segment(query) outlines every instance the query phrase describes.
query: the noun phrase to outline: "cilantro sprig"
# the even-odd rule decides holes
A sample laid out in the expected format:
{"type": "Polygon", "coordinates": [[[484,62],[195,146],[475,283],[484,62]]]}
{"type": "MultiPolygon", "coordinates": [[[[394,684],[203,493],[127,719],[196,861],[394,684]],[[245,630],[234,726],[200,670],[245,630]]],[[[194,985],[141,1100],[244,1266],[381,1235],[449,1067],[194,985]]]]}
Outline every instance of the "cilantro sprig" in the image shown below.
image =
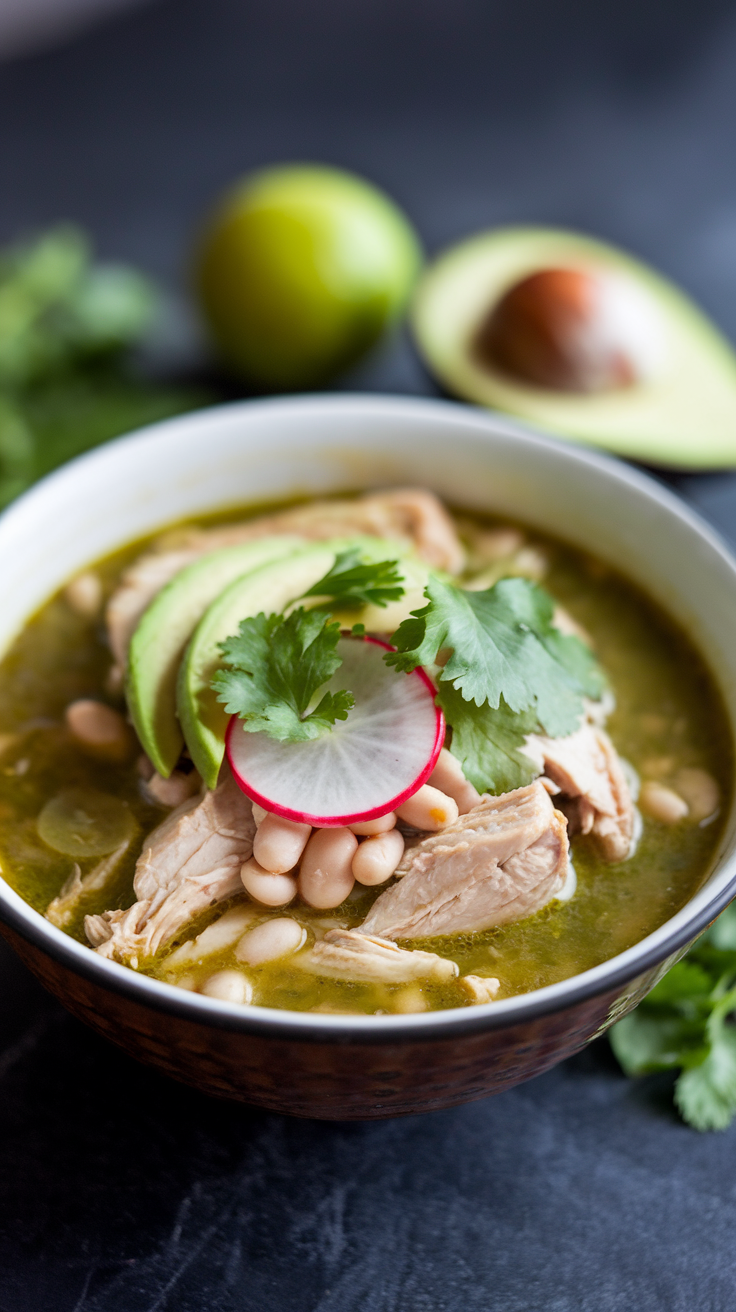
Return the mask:
{"type": "MultiPolygon", "coordinates": [[[[467,778],[481,791],[505,792],[529,782],[538,771],[524,751],[526,735],[537,730],[556,737],[574,731],[583,715],[583,696],[599,697],[606,683],[591,651],[577,638],[563,635],[553,624],[554,601],[540,586],[521,578],[508,578],[483,591],[471,592],[431,574],[425,592],[427,604],[401,623],[391,639],[396,649],[384,657],[399,673],[435,664],[441,649],[449,649],[447,662],[438,671],[438,701],[452,730],[451,750],[459,758],[467,778]]],[[[330,570],[304,593],[301,600],[318,599],[315,608],[298,607],[289,617],[260,615],[242,622],[238,636],[221,645],[227,670],[217,675],[211,684],[229,714],[238,714],[252,733],[262,731],[282,741],[297,742],[329,732],[338,719],[345,719],[354,702],[351,692],[327,693],[313,709],[314,696],[342,664],[336,650],[340,625],[327,622],[329,612],[398,600],[404,592],[398,561],[364,561],[358,547],[338,553],[330,570]]],[[[353,634],[361,636],[363,625],[354,625],[353,634]]]]}
{"type": "Polygon", "coordinates": [[[685,1121],[700,1130],[726,1129],[736,1112],[736,902],[731,905],[682,960],[673,967],[631,1014],[616,1024],[610,1032],[610,1044],[625,1073],[634,1077],[673,1069],[679,1072],[674,1091],[675,1102],[685,1121]]]}
{"type": "MultiPolygon", "coordinates": [[[[278,741],[298,742],[317,738],[332,730],[337,720],[345,720],[355,701],[349,689],[325,693],[316,705],[312,705],[318,692],[343,663],[336,649],[341,630],[339,622],[331,622],[330,611],[352,609],[371,603],[383,606],[405,594],[398,561],[364,561],[358,547],[337,554],[331,569],[304,594],[302,600],[315,596],[321,603],[308,609],[301,605],[286,616],[260,614],[242,621],[237,635],[220,644],[226,669],[215,674],[211,685],[228,714],[238,714],[248,732],[264,732],[278,741]]],[[[355,637],[364,635],[364,626],[358,623],[351,628],[355,637]]]]}
{"type": "Polygon", "coordinates": [[[278,741],[295,742],[318,738],[332,729],[337,720],[345,720],[354,703],[354,696],[347,690],[326,692],[316,706],[310,708],[317,693],[342,664],[336,650],[341,627],[323,612],[299,607],[287,616],[261,614],[241,621],[237,635],[222,642],[223,662],[228,668],[215,675],[211,683],[228,714],[241,716],[247,732],[264,732],[278,741]]]}
{"type": "Polygon", "coordinates": [[[159,383],[146,375],[130,355],[130,348],[142,345],[159,310],[158,291],[144,275],[129,267],[95,263],[89,241],[77,227],[61,225],[30,239],[0,249],[0,509],[34,481],[64,461],[117,434],[203,404],[214,398],[200,388],[159,383]]]}
{"type": "Polygon", "coordinates": [[[389,601],[399,600],[405,592],[399,565],[397,560],[367,561],[362,559],[360,549],[356,547],[337,554],[332,568],[304,594],[305,598],[314,597],[323,599],[320,609],[329,606],[342,610],[356,609],[366,604],[374,604],[385,608],[389,601]]]}
{"type": "Polygon", "coordinates": [[[537,730],[558,737],[575,731],[583,713],[583,697],[599,698],[605,686],[605,679],[590,649],[576,637],[564,635],[553,625],[554,600],[543,588],[523,578],[505,578],[484,591],[467,591],[432,575],[424,593],[428,603],[401,624],[391,640],[397,650],[386,655],[386,662],[403,672],[434,663],[443,648],[451,653],[439,672],[437,700],[453,730],[451,750],[461,762],[464,772],[479,791],[501,792],[527,784],[537,772],[523,751],[526,735],[537,730]]]}

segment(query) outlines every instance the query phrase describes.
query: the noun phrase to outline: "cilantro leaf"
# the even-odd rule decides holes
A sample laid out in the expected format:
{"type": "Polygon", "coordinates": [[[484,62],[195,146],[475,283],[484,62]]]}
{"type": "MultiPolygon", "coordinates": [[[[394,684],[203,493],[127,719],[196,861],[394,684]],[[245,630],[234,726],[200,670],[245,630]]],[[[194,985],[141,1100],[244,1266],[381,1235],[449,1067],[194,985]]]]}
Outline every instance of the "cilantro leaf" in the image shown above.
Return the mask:
{"type": "Polygon", "coordinates": [[[541,728],[553,737],[572,733],[581,719],[583,695],[599,696],[604,686],[603,676],[592,654],[578,638],[561,634],[553,625],[554,601],[540,586],[522,578],[505,578],[483,592],[471,592],[432,576],[425,590],[428,604],[401,624],[392,639],[397,651],[386,655],[386,662],[405,672],[434,662],[441,648],[451,648],[451,655],[439,675],[440,684],[450,682],[466,701],[498,709],[502,697],[510,713],[533,712],[541,728]]]}
{"type": "Polygon", "coordinates": [[[717,950],[730,951],[736,952],[736,900],[730,903],[708,930],[700,942],[706,942],[717,950]]]}
{"type": "Polygon", "coordinates": [[[211,685],[228,713],[240,715],[248,732],[264,732],[278,741],[293,742],[315,739],[330,731],[337,720],[345,720],[354,703],[353,695],[346,690],[325,694],[313,709],[309,709],[317,693],[342,664],[336,650],[341,627],[321,611],[299,607],[288,616],[260,614],[242,621],[237,635],[220,644],[226,669],[215,676],[211,685]]]}
{"type": "Polygon", "coordinates": [[[638,1075],[671,1069],[679,1072],[674,1091],[675,1102],[684,1119],[699,1130],[725,1129],[736,1113],[736,1026],[733,1022],[736,1011],[736,902],[732,904],[691,949],[685,958],[673,967],[631,1014],[615,1025],[610,1032],[610,1042],[617,1059],[627,1074],[638,1075]]]}
{"type": "Polygon", "coordinates": [[[727,1128],[736,1112],[736,1028],[726,1020],[726,1014],[736,1006],[736,992],[726,998],[712,1014],[707,1023],[708,1050],[704,1058],[693,1064],[687,1063],[675,1086],[675,1101],[684,1118],[698,1130],[721,1130],[727,1128]]]}
{"type": "Polygon", "coordinates": [[[461,762],[465,775],[479,791],[503,792],[528,784],[537,772],[523,751],[526,735],[537,730],[558,737],[576,730],[583,712],[583,695],[599,697],[606,683],[589,648],[577,638],[561,634],[553,624],[554,601],[540,586],[521,578],[504,578],[485,591],[467,591],[432,575],[424,592],[428,602],[401,624],[391,640],[397,650],[386,655],[387,663],[404,672],[435,663],[440,649],[451,649],[447,662],[438,672],[438,701],[453,731],[451,751],[461,762]]]}
{"type": "Polygon", "coordinates": [[[676,963],[655,986],[646,998],[647,1008],[677,1005],[684,1007],[698,1003],[707,1004],[714,986],[712,974],[697,962],[686,958],[676,963]]]}
{"type": "Polygon", "coordinates": [[[399,600],[405,593],[398,561],[363,561],[359,548],[351,548],[338,554],[331,569],[305,593],[304,597],[318,597],[343,609],[350,609],[369,604],[385,607],[389,601],[399,600]]]}
{"type": "Polygon", "coordinates": [[[482,793],[487,791],[499,794],[529,784],[538,773],[536,766],[523,751],[526,734],[538,727],[534,712],[513,713],[502,698],[497,709],[486,704],[480,707],[464,700],[461,693],[448,683],[440,683],[437,700],[452,728],[451,752],[460,762],[466,778],[482,793]]]}
{"type": "Polygon", "coordinates": [[[614,1026],[610,1032],[610,1041],[614,1054],[627,1075],[638,1076],[681,1067],[689,1059],[703,1058],[707,1052],[704,1023],[700,1020],[687,1019],[676,1015],[652,1015],[641,1005],[614,1026]]]}

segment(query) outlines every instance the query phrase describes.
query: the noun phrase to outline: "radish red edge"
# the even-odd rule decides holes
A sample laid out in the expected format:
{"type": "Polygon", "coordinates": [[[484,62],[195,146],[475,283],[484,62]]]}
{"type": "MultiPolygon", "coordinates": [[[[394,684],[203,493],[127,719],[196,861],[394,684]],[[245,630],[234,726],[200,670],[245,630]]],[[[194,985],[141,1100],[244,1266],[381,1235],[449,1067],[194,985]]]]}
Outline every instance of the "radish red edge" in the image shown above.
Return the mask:
{"type": "MultiPolygon", "coordinates": [[[[424,670],[420,667],[403,676],[409,678],[417,677],[424,683],[431,697],[435,714],[435,737],[430,757],[426,765],[409,786],[386,803],[368,810],[339,816],[329,815],[316,815],[277,804],[260,793],[249,784],[247,788],[233,760],[231,745],[231,737],[240,720],[235,714],[229,720],[225,741],[226,756],[235,782],[242,792],[255,804],[272,813],[299,823],[309,824],[317,828],[330,828],[345,827],[379,818],[396,809],[411,798],[428,779],[435,767],[445,739],[446,725],[444,714],[435,701],[436,688],[424,670]]],[[[362,640],[390,651],[396,650],[391,644],[365,634],[362,640]]]]}

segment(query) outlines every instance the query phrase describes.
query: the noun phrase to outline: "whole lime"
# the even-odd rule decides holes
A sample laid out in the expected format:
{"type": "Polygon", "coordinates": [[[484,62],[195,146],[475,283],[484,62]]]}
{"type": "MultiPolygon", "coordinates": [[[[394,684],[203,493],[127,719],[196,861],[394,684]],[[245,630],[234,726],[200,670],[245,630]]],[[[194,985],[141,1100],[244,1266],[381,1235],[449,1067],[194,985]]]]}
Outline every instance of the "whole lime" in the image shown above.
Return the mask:
{"type": "Polygon", "coordinates": [[[262,171],[243,180],[220,203],[206,227],[196,256],[195,275],[200,304],[217,346],[230,368],[257,389],[289,390],[321,385],[357,361],[403,311],[422,258],[417,237],[403,214],[384,194],[358,177],[326,167],[286,166],[262,171]]]}

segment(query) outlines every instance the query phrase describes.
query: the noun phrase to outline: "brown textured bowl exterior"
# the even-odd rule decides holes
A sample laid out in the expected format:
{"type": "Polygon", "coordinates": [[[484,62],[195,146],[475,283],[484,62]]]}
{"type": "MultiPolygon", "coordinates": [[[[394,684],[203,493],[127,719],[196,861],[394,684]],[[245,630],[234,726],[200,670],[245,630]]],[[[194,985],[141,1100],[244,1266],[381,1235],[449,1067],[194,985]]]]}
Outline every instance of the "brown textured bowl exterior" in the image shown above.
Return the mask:
{"type": "Polygon", "coordinates": [[[139,1060],[205,1093],[296,1116],[328,1120],[377,1119],[437,1110],[497,1093],[544,1071],[579,1050],[637,1004],[675,959],[671,958],[625,985],[526,1021],[476,1032],[419,1038],[344,1038],[262,1036],[210,1022],[204,1023],[141,1004],[71,970],[7,926],[1,924],[0,931],[30,969],[70,1012],[139,1060]]]}

